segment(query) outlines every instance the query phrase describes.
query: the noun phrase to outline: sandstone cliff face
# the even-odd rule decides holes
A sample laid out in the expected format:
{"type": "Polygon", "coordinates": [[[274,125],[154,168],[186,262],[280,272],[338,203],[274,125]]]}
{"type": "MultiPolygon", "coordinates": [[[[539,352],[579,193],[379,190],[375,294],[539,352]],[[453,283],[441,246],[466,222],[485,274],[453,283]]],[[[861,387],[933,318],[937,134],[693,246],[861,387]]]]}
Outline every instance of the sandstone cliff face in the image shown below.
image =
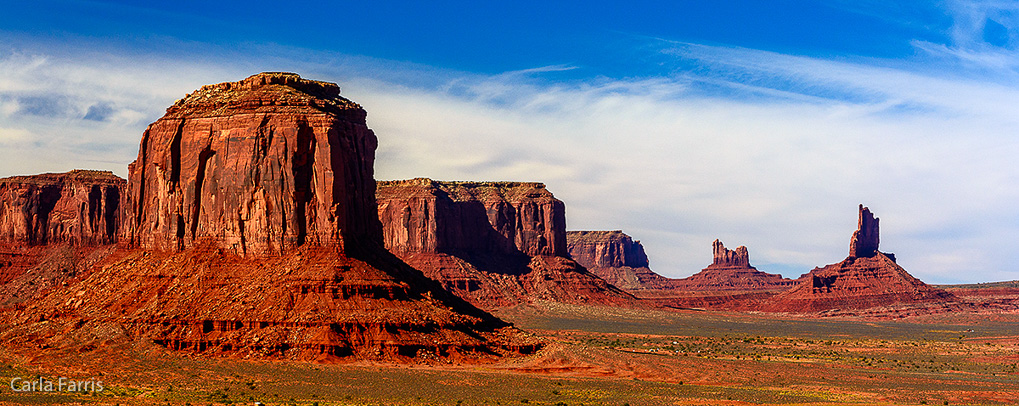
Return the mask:
{"type": "Polygon", "coordinates": [[[634,298],[592,274],[568,257],[564,205],[539,183],[509,182],[444,182],[427,179],[378,182],[378,212],[383,225],[386,247],[426,275],[441,282],[450,290],[474,304],[484,308],[494,308],[537,300],[547,300],[571,303],[632,304],[634,298]]]}
{"type": "Polygon", "coordinates": [[[851,240],[849,257],[838,263],[811,270],[796,287],[775,297],[773,301],[763,306],[762,310],[794,312],[839,311],[866,309],[882,306],[892,306],[922,303],[943,303],[956,300],[954,296],[943,290],[932,287],[913,277],[895,262],[894,256],[878,251],[878,221],[868,209],[860,204],[858,227],[851,240]]]}
{"type": "MultiPolygon", "coordinates": [[[[376,136],[365,126],[365,112],[356,104],[340,97],[337,85],[306,80],[294,74],[265,73],[236,82],[207,86],[176,103],[144,133],[137,161],[133,162],[123,203],[124,245],[95,256],[93,252],[76,253],[54,245],[37,254],[38,263],[0,287],[0,342],[30,345],[40,341],[57,348],[84,350],[104,345],[107,341],[145,339],[171,349],[230,355],[326,360],[338,357],[399,361],[420,356],[474,360],[506,354],[535,351],[539,343],[519,338],[505,323],[453,295],[384,249],[376,208],[373,167],[376,136]]],[[[54,220],[29,209],[31,224],[26,234],[47,243],[69,227],[53,230],[54,220]]],[[[49,196],[29,193],[26,204],[35,207],[31,196],[49,196]]]]}
{"type": "Polygon", "coordinates": [[[125,208],[125,238],[146,249],[181,250],[207,241],[243,255],[279,254],[306,243],[321,246],[342,246],[346,240],[375,241],[381,239],[381,228],[375,217],[373,166],[377,138],[365,123],[366,113],[360,106],[339,96],[338,85],[307,80],[291,73],[258,74],[242,81],[205,86],[169,107],[165,116],[149,126],[142,139],[137,160],[129,166],[129,185],[125,208]]]}
{"type": "Polygon", "coordinates": [[[111,172],[99,171],[75,170],[67,173],[53,173],[30,176],[19,176],[0,179],[0,243],[7,245],[43,245],[48,243],[97,244],[108,244],[116,242],[120,227],[119,212],[125,181],[111,172]]]}
{"type": "Polygon", "coordinates": [[[513,254],[567,256],[565,226],[565,206],[540,183],[514,182],[442,182],[420,178],[406,181],[383,181],[378,183],[378,212],[385,229],[385,246],[393,252],[420,252],[513,254]]]}
{"type": "Polygon", "coordinates": [[[612,231],[567,231],[567,242],[570,254],[575,260],[593,273],[620,288],[627,290],[636,290],[661,287],[668,282],[667,278],[662,277],[649,269],[649,261],[642,245],[620,230],[612,231]]]}

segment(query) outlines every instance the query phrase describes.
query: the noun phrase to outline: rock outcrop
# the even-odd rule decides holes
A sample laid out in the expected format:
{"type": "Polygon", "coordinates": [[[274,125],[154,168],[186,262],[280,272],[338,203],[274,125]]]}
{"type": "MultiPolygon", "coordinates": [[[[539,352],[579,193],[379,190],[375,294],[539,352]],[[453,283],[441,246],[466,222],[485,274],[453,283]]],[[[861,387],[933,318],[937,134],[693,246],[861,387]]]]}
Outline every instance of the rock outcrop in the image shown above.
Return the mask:
{"type": "Polygon", "coordinates": [[[420,178],[404,181],[378,181],[378,195],[379,217],[385,228],[385,246],[396,253],[419,252],[437,252],[464,254],[481,252],[495,254],[523,254],[529,256],[567,256],[564,204],[553,196],[542,183],[524,182],[443,182],[420,178]]]}
{"type": "Polygon", "coordinates": [[[138,158],[129,167],[129,187],[125,205],[126,239],[146,249],[179,250],[206,242],[242,254],[279,254],[306,243],[321,246],[343,246],[347,240],[380,241],[382,231],[375,215],[373,164],[377,138],[365,123],[366,112],[358,105],[342,97],[336,84],[303,79],[294,74],[268,72],[239,81],[205,86],[169,107],[165,115],[147,128],[142,137],[138,158]]]}
{"type": "Polygon", "coordinates": [[[366,125],[364,109],[340,96],[336,84],[307,80],[290,73],[262,73],[237,82],[206,86],[177,102],[144,132],[137,160],[129,166],[130,175],[123,201],[123,249],[107,253],[72,271],[60,263],[84,256],[63,255],[8,282],[2,290],[18,294],[0,299],[0,320],[0,341],[30,345],[43,341],[56,348],[75,347],[83,352],[119,340],[145,339],[171,349],[230,355],[326,360],[336,358],[403,360],[442,357],[470,360],[535,350],[538,343],[518,338],[507,324],[444,290],[441,286],[384,249],[375,203],[374,156],[376,137],[366,125]],[[44,290],[30,289],[39,279],[48,281],[44,290]]]}
{"type": "Polygon", "coordinates": [[[655,273],[649,268],[649,260],[640,241],[634,240],[628,235],[619,230],[612,231],[567,231],[567,244],[572,258],[596,275],[616,286],[625,290],[636,290],[654,288],[660,288],[668,284],[669,279],[655,273]]]}
{"type": "Polygon", "coordinates": [[[878,220],[868,209],[860,204],[858,227],[851,240],[849,256],[842,262],[811,270],[796,287],[779,295],[763,306],[761,310],[790,312],[849,311],[880,307],[937,303],[943,303],[956,300],[953,295],[941,289],[932,287],[915,278],[895,262],[894,255],[879,252],[878,220]]]}
{"type": "Polygon", "coordinates": [[[125,181],[108,171],[75,170],[67,173],[51,173],[28,176],[18,176],[0,179],[0,243],[8,245],[44,245],[50,243],[64,243],[94,245],[116,243],[120,229],[119,212],[125,181]]]}
{"type": "Polygon", "coordinates": [[[858,228],[853,234],[851,238],[849,256],[857,258],[868,258],[873,257],[879,253],[878,249],[879,245],[879,219],[875,218],[868,208],[864,207],[863,204],[859,205],[858,228]]]}
{"type": "MultiPolygon", "coordinates": [[[[734,250],[728,250],[718,239],[713,242],[713,263],[698,273],[683,279],[666,278],[648,269],[648,259],[641,244],[621,231],[611,231],[572,231],[567,234],[571,255],[580,263],[605,280],[640,297],[687,297],[686,292],[721,291],[770,291],[786,289],[794,285],[795,281],[783,278],[779,275],[764,273],[751,266],[747,247],[741,246],[734,250]]],[[[732,293],[725,293],[718,297],[718,303],[731,301],[732,293]]],[[[697,303],[715,303],[705,299],[698,293],[697,303]]],[[[687,303],[684,299],[677,302],[687,303]]]]}
{"type": "Polygon", "coordinates": [[[783,278],[779,275],[762,272],[750,265],[748,249],[744,246],[740,246],[733,250],[729,250],[717,239],[712,243],[713,253],[713,263],[696,274],[673,283],[673,289],[700,291],[747,291],[780,290],[787,289],[795,285],[796,281],[783,278]]]}
{"type": "Polygon", "coordinates": [[[580,303],[632,305],[635,298],[590,273],[568,257],[564,205],[540,183],[514,182],[445,182],[428,179],[378,182],[378,212],[383,225],[386,247],[426,275],[441,282],[454,293],[483,308],[493,308],[540,300],[580,303]]]}

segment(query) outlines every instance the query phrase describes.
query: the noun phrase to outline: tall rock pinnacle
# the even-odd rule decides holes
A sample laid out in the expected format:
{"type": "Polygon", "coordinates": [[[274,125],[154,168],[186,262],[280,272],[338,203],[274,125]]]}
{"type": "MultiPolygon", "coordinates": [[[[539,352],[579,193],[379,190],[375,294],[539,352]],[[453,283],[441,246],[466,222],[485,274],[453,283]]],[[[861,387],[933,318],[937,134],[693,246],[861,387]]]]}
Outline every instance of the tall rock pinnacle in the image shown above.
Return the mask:
{"type": "Polygon", "coordinates": [[[853,234],[851,239],[849,257],[866,258],[873,257],[878,252],[879,242],[879,219],[874,216],[867,207],[860,204],[859,207],[858,228],[853,234]]]}

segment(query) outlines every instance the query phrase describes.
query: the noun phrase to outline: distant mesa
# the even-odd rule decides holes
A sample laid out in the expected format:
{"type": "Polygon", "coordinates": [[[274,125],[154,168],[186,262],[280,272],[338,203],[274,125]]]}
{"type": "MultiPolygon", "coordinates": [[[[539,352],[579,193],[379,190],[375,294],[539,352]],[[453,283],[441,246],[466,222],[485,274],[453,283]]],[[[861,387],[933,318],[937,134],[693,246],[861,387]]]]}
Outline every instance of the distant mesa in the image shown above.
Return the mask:
{"type": "Polygon", "coordinates": [[[845,312],[880,307],[922,304],[947,306],[949,302],[957,301],[953,295],[941,289],[932,287],[915,278],[896,263],[893,255],[879,251],[879,223],[868,208],[860,204],[858,226],[851,239],[849,256],[841,262],[811,270],[796,287],[777,296],[762,308],[768,311],[801,312],[836,311],[845,312]]]}
{"type": "Polygon", "coordinates": [[[635,298],[592,274],[569,257],[564,204],[540,183],[528,182],[455,182],[418,179],[378,182],[377,197],[379,217],[383,224],[385,246],[405,261],[441,283],[449,290],[482,308],[493,308],[531,302],[537,300],[583,304],[634,305],[635,298]]]}
{"type": "MultiPolygon", "coordinates": [[[[385,250],[376,206],[373,167],[377,138],[365,123],[366,112],[357,104],[340,97],[338,85],[304,79],[293,73],[262,73],[243,80],[202,87],[168,108],[165,115],[145,129],[127,184],[108,174],[82,173],[11,178],[0,183],[0,235],[9,244],[51,244],[36,256],[38,265],[11,279],[0,290],[0,340],[9,344],[96,347],[112,342],[144,339],[170,349],[224,355],[326,360],[345,358],[391,360],[437,357],[468,361],[534,351],[540,343],[518,336],[514,328],[457,297],[385,250]],[[120,243],[120,250],[104,249],[82,254],[54,242],[120,243]],[[45,289],[32,288],[39,279],[49,281],[45,289]]],[[[566,240],[551,241],[542,230],[522,228],[518,239],[529,249],[552,252],[566,240]]]]}
{"type": "Polygon", "coordinates": [[[682,295],[686,292],[713,291],[759,291],[780,290],[792,286],[794,282],[777,275],[761,272],[750,265],[748,249],[742,245],[735,250],[728,250],[718,239],[712,243],[713,263],[698,273],[687,278],[679,279],[666,278],[649,269],[648,257],[640,243],[621,231],[572,231],[567,234],[570,253],[576,260],[599,276],[613,284],[642,297],[648,296],[659,297],[682,295]]]}
{"type": "Polygon", "coordinates": [[[40,245],[63,242],[88,245],[116,243],[120,230],[119,213],[125,180],[108,171],[74,170],[66,173],[50,173],[32,176],[17,176],[0,179],[0,243],[19,245],[40,245]]]}
{"type": "Polygon", "coordinates": [[[640,290],[659,286],[669,279],[653,272],[649,267],[649,260],[641,243],[619,230],[612,231],[568,231],[566,235],[569,252],[572,258],[596,275],[618,287],[627,290],[640,290]]]}

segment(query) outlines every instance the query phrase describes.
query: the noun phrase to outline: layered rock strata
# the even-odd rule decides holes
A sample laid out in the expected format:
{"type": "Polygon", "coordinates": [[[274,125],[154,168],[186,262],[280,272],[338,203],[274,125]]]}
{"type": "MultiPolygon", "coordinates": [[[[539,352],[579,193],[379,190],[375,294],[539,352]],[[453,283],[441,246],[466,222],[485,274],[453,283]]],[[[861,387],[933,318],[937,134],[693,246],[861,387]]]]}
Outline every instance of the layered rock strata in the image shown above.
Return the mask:
{"type": "Polygon", "coordinates": [[[956,300],[953,295],[941,289],[932,287],[915,278],[897,264],[893,255],[879,251],[878,219],[865,206],[859,205],[858,226],[851,239],[849,256],[840,262],[811,270],[796,287],[777,296],[762,308],[765,310],[795,312],[840,311],[865,309],[877,307],[909,305],[921,303],[943,303],[956,300]]]}
{"type": "Polygon", "coordinates": [[[21,292],[4,300],[17,311],[4,313],[2,340],[43,342],[60,347],[96,348],[118,340],[146,339],[171,349],[217,354],[308,359],[347,358],[397,360],[436,356],[470,360],[535,350],[539,343],[514,337],[514,331],[503,322],[465,302],[385,250],[375,204],[374,157],[376,137],[365,125],[365,112],[356,104],[341,97],[335,84],[307,80],[290,73],[262,73],[237,82],[206,86],[177,102],[144,132],[137,160],[129,166],[130,175],[123,203],[123,249],[108,254],[73,272],[51,272],[36,266],[6,285],[4,290],[21,292]],[[51,281],[44,290],[27,290],[39,277],[51,281]]]}
{"type": "Polygon", "coordinates": [[[654,288],[661,288],[668,284],[669,279],[655,273],[649,268],[649,260],[640,241],[635,240],[620,230],[612,231],[567,231],[567,243],[571,257],[593,273],[617,287],[627,290],[636,290],[654,288]]]}
{"type": "Polygon", "coordinates": [[[568,257],[564,205],[540,183],[514,182],[444,182],[421,178],[401,181],[383,181],[378,183],[378,209],[384,232],[386,247],[426,275],[443,283],[449,290],[483,308],[493,308],[540,300],[560,301],[569,303],[632,304],[633,297],[592,274],[568,257]]]}

